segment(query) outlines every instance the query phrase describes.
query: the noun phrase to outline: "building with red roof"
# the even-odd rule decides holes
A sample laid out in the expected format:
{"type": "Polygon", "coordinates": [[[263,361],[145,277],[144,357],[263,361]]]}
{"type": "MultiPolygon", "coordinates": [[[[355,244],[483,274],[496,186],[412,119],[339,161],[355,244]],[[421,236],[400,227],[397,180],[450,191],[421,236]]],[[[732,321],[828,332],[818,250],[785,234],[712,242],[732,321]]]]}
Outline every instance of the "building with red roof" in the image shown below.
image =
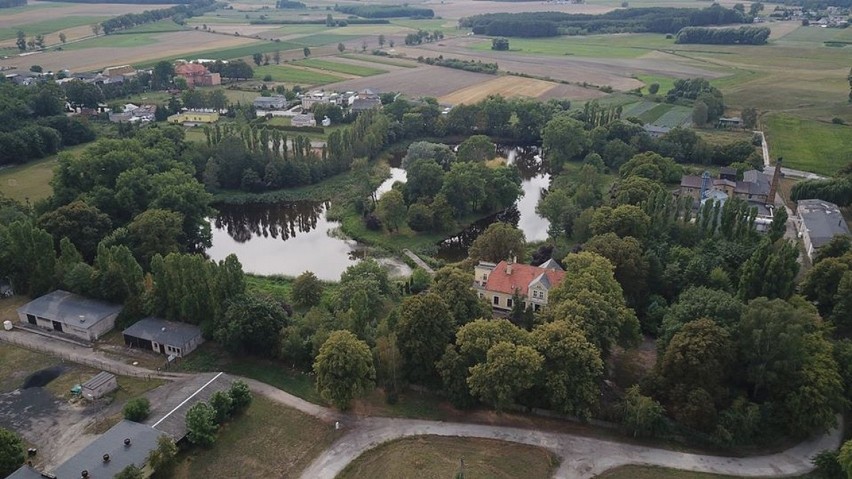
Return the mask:
{"type": "Polygon", "coordinates": [[[565,277],[565,272],[555,260],[551,259],[541,265],[535,266],[524,264],[519,264],[512,260],[500,262],[496,264],[488,262],[480,262],[475,268],[474,288],[478,291],[479,297],[487,300],[495,311],[511,311],[514,306],[513,297],[516,292],[522,299],[524,308],[531,308],[536,312],[547,304],[550,290],[556,286],[565,277]]]}
{"type": "Polygon", "coordinates": [[[211,73],[204,65],[196,63],[182,63],[175,66],[175,74],[185,79],[188,86],[213,86],[221,84],[220,73],[211,73]]]}

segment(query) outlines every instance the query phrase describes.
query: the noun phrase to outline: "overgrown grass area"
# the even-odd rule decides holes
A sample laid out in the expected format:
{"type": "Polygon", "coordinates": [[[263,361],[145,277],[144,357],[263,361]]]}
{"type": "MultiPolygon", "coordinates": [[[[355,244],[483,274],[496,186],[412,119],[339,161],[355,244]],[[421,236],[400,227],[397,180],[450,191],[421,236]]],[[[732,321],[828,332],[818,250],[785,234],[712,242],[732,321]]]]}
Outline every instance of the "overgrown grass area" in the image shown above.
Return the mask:
{"type": "Polygon", "coordinates": [[[387,70],[357,65],[342,63],[319,59],[308,59],[296,62],[297,65],[326,70],[333,72],[361,76],[370,76],[387,73],[387,70]]]}
{"type": "MultiPolygon", "coordinates": [[[[54,18],[50,18],[37,22],[6,27],[0,27],[0,40],[16,39],[17,31],[23,31],[28,37],[33,37],[39,34],[45,35],[69,28],[77,27],[101,22],[110,18],[109,16],[77,16],[71,15],[54,18]]],[[[1,12],[9,12],[6,8],[1,12]]]]}
{"type": "Polygon", "coordinates": [[[54,366],[60,363],[58,359],[22,348],[14,346],[0,341],[0,393],[9,392],[14,390],[20,388],[24,380],[32,373],[44,368],[54,366]]]}
{"type": "MultiPolygon", "coordinates": [[[[292,300],[291,296],[292,286],[295,278],[283,276],[263,276],[248,274],[246,278],[248,292],[264,294],[272,297],[276,299],[285,301],[291,304],[292,300]]],[[[338,287],[338,283],[326,282],[322,282],[323,286],[323,290],[322,301],[331,301],[338,287]]]]}
{"type": "Polygon", "coordinates": [[[242,415],[232,418],[221,427],[215,444],[209,449],[195,448],[179,456],[182,460],[171,477],[175,479],[240,478],[295,478],[317,456],[330,445],[339,433],[335,433],[333,426],[292,409],[280,405],[262,396],[255,395],[252,404],[242,415]]]}
{"type": "Polygon", "coordinates": [[[462,459],[464,461],[464,478],[512,478],[541,479],[550,478],[558,466],[560,458],[546,449],[514,443],[487,439],[432,436],[420,436],[388,442],[368,451],[350,463],[337,479],[374,478],[444,478],[459,477],[462,459]]]}
{"type": "Polygon", "coordinates": [[[255,78],[260,79],[271,77],[272,81],[298,84],[305,85],[319,85],[331,83],[343,80],[344,78],[335,75],[281,65],[266,65],[254,68],[255,78]]]}
{"type": "Polygon", "coordinates": [[[805,119],[787,114],[770,114],[762,119],[772,158],[783,157],[785,166],[826,175],[831,175],[852,160],[852,125],[838,125],[805,119]]]}
{"type": "MultiPolygon", "coordinates": [[[[694,472],[650,466],[635,466],[631,465],[616,468],[595,477],[602,479],[738,479],[738,476],[731,476],[694,472]]],[[[815,474],[808,474],[801,476],[797,476],[797,479],[816,479],[822,477],[815,474]]]]}
{"type": "MultiPolygon", "coordinates": [[[[57,161],[57,156],[53,155],[39,160],[35,160],[25,164],[0,169],[0,193],[6,196],[21,202],[29,201],[33,202],[46,198],[52,194],[52,188],[50,184],[57,161]]],[[[77,156],[89,145],[85,144],[64,149],[62,152],[77,156]]]]}

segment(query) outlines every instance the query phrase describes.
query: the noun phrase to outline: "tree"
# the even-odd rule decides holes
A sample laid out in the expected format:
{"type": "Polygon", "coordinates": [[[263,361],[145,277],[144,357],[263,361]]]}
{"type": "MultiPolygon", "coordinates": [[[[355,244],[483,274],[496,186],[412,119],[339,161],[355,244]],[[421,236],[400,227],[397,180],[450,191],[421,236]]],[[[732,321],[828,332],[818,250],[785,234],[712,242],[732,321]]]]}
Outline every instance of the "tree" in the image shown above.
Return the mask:
{"type": "Polygon", "coordinates": [[[148,399],[144,397],[138,397],[130,400],[126,403],[123,409],[123,414],[125,419],[136,422],[142,422],[150,415],[150,403],[148,399]]]}
{"type": "Polygon", "coordinates": [[[304,47],[303,50],[303,54],[305,58],[307,58],[311,55],[311,51],[309,47],[304,47]]]}
{"type": "Polygon", "coordinates": [[[376,341],[376,345],[373,349],[373,354],[375,359],[377,383],[384,389],[389,402],[397,395],[401,388],[403,363],[402,358],[397,345],[397,338],[393,332],[388,335],[379,337],[376,341]]]}
{"type": "Polygon", "coordinates": [[[22,440],[13,432],[0,427],[0,476],[6,477],[10,475],[24,463],[26,457],[22,440]]]}
{"type": "Polygon", "coordinates": [[[435,364],[441,357],[444,352],[446,346],[452,338],[456,328],[446,304],[441,297],[434,293],[426,293],[404,299],[399,309],[399,316],[397,327],[398,346],[404,360],[406,375],[411,381],[421,383],[433,381],[436,375],[435,364]]]}
{"type": "Polygon", "coordinates": [[[763,238],[749,259],[743,264],[739,287],[739,296],[743,301],[761,296],[772,298],[788,299],[794,290],[794,280],[799,270],[799,265],[797,260],[799,253],[796,247],[790,242],[786,240],[780,240],[774,243],[768,238],[763,238]]]}
{"type": "Polygon", "coordinates": [[[281,59],[281,55],[280,51],[276,50],[273,54],[273,61],[274,61],[276,65],[280,64],[281,59]]]}
{"type": "Polygon", "coordinates": [[[362,41],[361,49],[362,53],[366,51],[368,46],[366,39],[362,41]]]}
{"type": "Polygon", "coordinates": [[[786,208],[780,207],[775,210],[769,230],[767,233],[770,239],[773,243],[782,238],[786,231],[786,225],[788,218],[786,208]]]}
{"type": "Polygon", "coordinates": [[[233,400],[227,392],[217,391],[211,397],[209,401],[210,406],[212,407],[215,413],[215,419],[218,424],[223,424],[231,415],[233,411],[233,400]]]}
{"type": "Polygon", "coordinates": [[[681,330],[672,337],[658,366],[659,373],[668,391],[688,391],[699,388],[705,389],[713,398],[720,398],[724,391],[725,382],[734,359],[734,351],[729,332],[710,319],[704,318],[686,324],[681,330]]]}
{"type": "Polygon", "coordinates": [[[702,101],[697,101],[693,104],[692,117],[692,121],[695,125],[699,127],[703,127],[707,123],[709,118],[708,113],[708,108],[707,104],[702,101]]]}
{"type": "Polygon", "coordinates": [[[391,190],[383,195],[378,202],[376,211],[377,215],[388,228],[389,231],[398,231],[401,224],[404,224],[407,216],[407,210],[403,196],[398,190],[391,190]]]}
{"type": "Polygon", "coordinates": [[[340,53],[342,53],[344,52],[346,47],[345,46],[343,43],[338,43],[338,44],[337,48],[340,53]]]}
{"type": "Polygon", "coordinates": [[[117,474],[114,477],[114,479],[144,479],[144,475],[142,469],[138,468],[135,464],[130,464],[123,469],[117,474]]]}
{"type": "Polygon", "coordinates": [[[312,272],[306,271],[300,275],[294,280],[290,296],[296,306],[308,308],[316,306],[320,303],[323,292],[323,285],[316,276],[312,272]]]}
{"type": "Polygon", "coordinates": [[[100,34],[101,30],[101,25],[100,23],[96,23],[91,25],[91,29],[94,35],[97,36],[100,34]]]}
{"type": "Polygon", "coordinates": [[[837,258],[842,257],[852,250],[852,238],[848,235],[835,235],[830,241],[818,249],[813,262],[814,266],[815,265],[828,258],[837,258]]]}
{"type": "Polygon", "coordinates": [[[504,260],[514,260],[523,261],[526,243],[523,232],[510,224],[498,221],[489,225],[485,231],[477,237],[469,249],[469,257],[475,261],[487,261],[497,263],[504,260]]]}
{"type": "Polygon", "coordinates": [[[406,170],[408,180],[405,184],[403,189],[406,201],[410,204],[415,203],[422,198],[427,199],[433,198],[440,192],[443,185],[444,177],[444,171],[440,165],[431,159],[425,158],[409,161],[406,170]]]}
{"type": "Polygon", "coordinates": [[[39,217],[37,225],[47,231],[57,240],[66,237],[72,241],[87,261],[94,259],[98,244],[112,229],[112,223],[109,216],[98,209],[82,201],[75,201],[69,204],[62,206],[39,217]]]}
{"type": "Polygon", "coordinates": [[[555,116],[546,124],[541,132],[544,156],[548,161],[554,173],[559,172],[565,163],[577,159],[584,152],[588,145],[589,140],[583,124],[563,114],[555,116]]]}
{"type": "Polygon", "coordinates": [[[6,254],[8,273],[17,291],[22,292],[32,297],[37,297],[49,291],[52,286],[55,270],[55,258],[54,241],[51,235],[44,230],[34,227],[30,221],[20,220],[12,223],[5,230],[5,244],[3,249],[6,254]]]}
{"type": "Polygon", "coordinates": [[[584,250],[596,253],[608,259],[615,267],[615,277],[621,286],[630,304],[635,305],[640,304],[641,299],[648,291],[647,280],[649,265],[640,242],[634,238],[629,236],[620,239],[615,233],[605,233],[607,234],[592,237],[584,246],[584,250]]]}
{"type": "Polygon", "coordinates": [[[498,51],[509,51],[509,40],[506,38],[492,38],[492,44],[491,49],[498,51]]]}
{"type": "Polygon", "coordinates": [[[432,209],[427,205],[423,203],[418,202],[411,205],[408,209],[406,224],[414,231],[419,232],[432,230],[433,225],[433,220],[432,222],[433,213],[432,209]]]}
{"type": "Polygon", "coordinates": [[[635,437],[653,437],[661,433],[665,428],[664,409],[659,403],[650,397],[642,395],[638,385],[634,385],[626,391],[626,394],[618,406],[618,412],[621,414],[623,426],[635,437]]]}
{"type": "Polygon", "coordinates": [[[840,449],[837,457],[837,461],[839,464],[842,471],[846,474],[848,478],[852,478],[852,441],[847,441],[843,443],[840,449]]]}
{"type": "Polygon", "coordinates": [[[606,206],[601,207],[595,210],[591,221],[590,228],[593,234],[600,235],[612,232],[622,238],[630,236],[640,241],[644,240],[648,232],[650,225],[650,217],[640,208],[634,205],[624,204],[613,208],[606,206]]]}
{"type": "Polygon", "coordinates": [[[764,5],[760,2],[750,3],[749,13],[752,17],[757,16],[759,12],[763,11],[764,9],[764,5]]]}
{"type": "Polygon", "coordinates": [[[253,399],[252,395],[248,386],[245,382],[237,380],[233,382],[228,390],[228,394],[231,398],[232,402],[232,410],[233,414],[241,413],[249,407],[253,399]]]}
{"type": "Polygon", "coordinates": [[[352,400],[370,390],[374,385],[376,373],[373,363],[373,357],[367,344],[348,331],[341,330],[332,332],[322,346],[313,366],[316,377],[317,389],[322,397],[339,409],[343,410],[348,409],[352,400]]]}
{"type": "Polygon", "coordinates": [[[586,418],[590,418],[599,400],[600,394],[599,382],[603,375],[604,366],[599,350],[586,339],[582,331],[575,326],[563,321],[556,321],[535,327],[531,335],[531,343],[542,356],[543,385],[547,393],[550,406],[561,413],[586,418]]]}
{"type": "Polygon", "coordinates": [[[191,443],[204,447],[209,447],[215,442],[218,425],[216,422],[216,412],[211,406],[203,402],[199,402],[194,405],[188,410],[186,415],[187,437],[191,443]]]}
{"type": "Polygon", "coordinates": [[[22,31],[18,31],[16,35],[16,45],[20,51],[24,52],[27,48],[27,42],[25,33],[22,31]]]}
{"type": "Polygon", "coordinates": [[[277,355],[279,332],[287,323],[287,314],[280,304],[270,298],[261,297],[253,295],[241,295],[231,301],[221,318],[217,320],[215,326],[214,337],[231,352],[244,354],[248,352],[261,356],[272,357],[277,355]]]}
{"type": "Polygon", "coordinates": [[[261,65],[263,61],[263,55],[260,53],[255,53],[253,54],[252,55],[252,59],[256,66],[261,66],[261,65]]]}
{"type": "Polygon", "coordinates": [[[165,255],[180,252],[183,234],[183,218],[178,212],[160,209],[148,209],[136,216],[126,227],[127,235],[127,243],[141,263],[146,266],[150,265],[151,260],[156,254],[165,255]]]}
{"type": "Polygon", "coordinates": [[[743,109],[742,114],[743,123],[746,128],[755,128],[757,125],[758,116],[758,112],[756,108],[752,107],[747,108],[743,109]]]}
{"type": "Polygon", "coordinates": [[[490,348],[487,353],[487,360],[483,363],[477,364],[470,368],[470,375],[467,380],[472,394],[484,402],[488,403],[499,411],[512,404],[517,396],[534,385],[540,372],[544,359],[536,350],[529,346],[517,345],[507,342],[500,342],[490,348]]]}
{"type": "Polygon", "coordinates": [[[163,477],[169,476],[177,462],[176,458],[178,453],[178,448],[172,439],[166,435],[160,435],[157,441],[157,447],[149,453],[147,460],[147,464],[153,469],[158,476],[163,477]]]}
{"type": "Polygon", "coordinates": [[[476,319],[487,316],[491,313],[479,298],[475,290],[470,287],[474,279],[470,273],[450,265],[437,270],[433,279],[432,291],[445,301],[449,308],[457,326],[462,326],[476,319]]]}
{"type": "Polygon", "coordinates": [[[383,48],[385,43],[385,36],[382,34],[381,33],[378,37],[378,43],[380,48],[383,48]]]}
{"type": "Polygon", "coordinates": [[[490,138],[484,135],[472,135],[458,146],[457,157],[459,161],[464,161],[483,162],[492,159],[495,154],[496,146],[490,140],[490,138]]]}
{"type": "Polygon", "coordinates": [[[658,92],[660,87],[659,83],[655,82],[650,84],[648,90],[650,95],[656,95],[658,92]]]}
{"type": "Polygon", "coordinates": [[[670,306],[665,315],[659,334],[659,342],[661,353],[665,349],[671,339],[685,324],[704,318],[708,318],[723,327],[732,330],[740,320],[744,305],[732,295],[724,291],[710,289],[702,286],[688,289],[681,293],[676,302],[670,306]]]}

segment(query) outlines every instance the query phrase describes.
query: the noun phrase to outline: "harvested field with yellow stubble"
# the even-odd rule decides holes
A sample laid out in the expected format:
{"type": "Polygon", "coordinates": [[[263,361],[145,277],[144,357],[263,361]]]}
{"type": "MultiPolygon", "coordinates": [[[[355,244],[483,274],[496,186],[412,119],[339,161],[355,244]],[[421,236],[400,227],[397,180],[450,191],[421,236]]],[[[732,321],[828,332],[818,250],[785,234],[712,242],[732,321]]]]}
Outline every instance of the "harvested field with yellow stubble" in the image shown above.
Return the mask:
{"type": "Polygon", "coordinates": [[[603,95],[600,91],[535,79],[513,76],[501,76],[489,81],[464,88],[439,98],[439,102],[446,104],[473,104],[492,95],[500,95],[507,98],[514,97],[586,99],[595,98],[603,95]],[[558,90],[554,96],[549,94],[554,90],[558,90]]]}
{"type": "Polygon", "coordinates": [[[96,71],[110,66],[141,63],[161,58],[187,55],[196,52],[247,45],[258,41],[253,39],[208,33],[200,31],[178,31],[150,35],[158,42],[154,44],[120,48],[97,47],[74,50],[50,51],[36,54],[23,58],[15,56],[0,61],[0,66],[39,64],[46,70],[68,69],[72,71],[96,71]]]}

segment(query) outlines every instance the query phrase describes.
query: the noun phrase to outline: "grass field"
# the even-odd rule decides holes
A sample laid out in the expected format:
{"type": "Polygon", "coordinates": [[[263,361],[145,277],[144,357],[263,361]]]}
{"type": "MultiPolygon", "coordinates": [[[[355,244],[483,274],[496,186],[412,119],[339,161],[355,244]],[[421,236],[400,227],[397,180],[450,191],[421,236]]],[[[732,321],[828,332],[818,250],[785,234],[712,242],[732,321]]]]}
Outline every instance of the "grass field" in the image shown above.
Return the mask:
{"type": "Polygon", "coordinates": [[[280,65],[267,65],[254,68],[255,78],[261,79],[269,75],[273,81],[291,83],[303,85],[319,85],[337,82],[344,79],[341,77],[319,72],[301,69],[280,65]]]}
{"type": "Polygon", "coordinates": [[[852,126],[844,125],[837,125],[804,119],[786,114],[771,114],[762,119],[772,158],[783,157],[785,167],[805,170],[827,175],[831,175],[840,168],[852,162],[852,126]]]}
{"type": "Polygon", "coordinates": [[[316,33],[318,34],[309,35],[290,40],[291,42],[296,44],[301,47],[302,46],[314,47],[318,46],[335,44],[355,39],[360,37],[360,35],[331,34],[327,33],[316,33]]]}
{"type": "Polygon", "coordinates": [[[653,83],[659,83],[659,90],[657,95],[665,95],[668,90],[672,89],[674,84],[674,78],[668,77],[649,75],[637,75],[635,77],[647,85],[642,90],[643,94],[649,94],[648,87],[653,83]]]}
{"type": "Polygon", "coordinates": [[[339,56],[346,58],[374,63],[407,68],[417,68],[418,64],[417,63],[400,60],[391,59],[373,55],[361,54],[353,54],[345,53],[339,56]]]}
{"type": "MultiPolygon", "coordinates": [[[[510,52],[534,55],[595,57],[600,58],[636,58],[657,49],[670,48],[674,47],[674,40],[667,40],[663,34],[619,34],[615,35],[567,36],[534,39],[510,38],[510,52]]],[[[491,51],[491,41],[486,41],[474,44],[473,49],[480,51],[491,51]]]]}
{"type": "Polygon", "coordinates": [[[100,47],[113,48],[130,48],[157,44],[158,40],[151,33],[162,33],[160,32],[150,32],[148,33],[127,33],[111,35],[103,35],[98,37],[86,39],[81,41],[68,44],[62,47],[64,50],[69,51],[100,47]]]}
{"type": "Polygon", "coordinates": [[[360,76],[370,76],[387,73],[387,70],[345,63],[341,63],[319,59],[307,59],[294,63],[297,65],[320,69],[338,73],[360,76]]]}
{"type": "Polygon", "coordinates": [[[389,442],[368,451],[347,466],[337,479],[373,478],[377,479],[406,478],[453,478],[460,470],[460,462],[464,460],[464,477],[468,479],[489,478],[512,478],[541,479],[550,478],[558,465],[559,459],[547,450],[535,447],[487,439],[442,437],[438,436],[421,436],[389,442]]]}
{"type": "MultiPolygon", "coordinates": [[[[191,55],[192,58],[202,58],[216,60],[226,60],[250,57],[255,53],[272,53],[276,51],[282,51],[290,49],[301,48],[297,45],[286,42],[273,42],[260,41],[246,45],[227,48],[199,51],[191,55]]],[[[177,58],[187,58],[187,54],[169,56],[149,61],[133,64],[138,68],[150,67],[162,60],[169,60],[177,58]]]]}
{"type": "MultiPolygon", "coordinates": [[[[57,156],[51,156],[21,165],[0,169],[0,192],[6,196],[21,202],[29,201],[34,202],[52,195],[52,188],[49,183],[53,176],[53,170],[57,163],[57,156]]],[[[62,151],[72,155],[79,155],[88,145],[83,144],[68,148],[62,151]]]]}
{"type": "Polygon", "coordinates": [[[26,34],[28,38],[40,34],[47,34],[70,28],[88,25],[101,22],[109,18],[108,16],[65,16],[57,18],[51,18],[32,23],[0,28],[0,40],[16,39],[17,32],[22,31],[26,34]]]}
{"type": "MultiPolygon", "coordinates": [[[[600,479],[739,479],[735,476],[728,476],[693,472],[649,466],[623,466],[596,476],[600,479]]],[[[817,479],[819,476],[812,474],[799,476],[795,479],[817,479]]]]}
{"type": "Polygon", "coordinates": [[[214,477],[231,478],[245,477],[292,478],[299,477],[301,471],[335,439],[334,427],[297,411],[280,405],[256,394],[253,401],[245,413],[228,421],[219,431],[216,443],[209,449],[196,448],[179,456],[183,459],[171,477],[175,479],[205,479],[214,477]]]}
{"type": "Polygon", "coordinates": [[[691,109],[687,107],[676,105],[646,101],[641,101],[624,106],[622,117],[636,117],[646,123],[672,128],[688,124],[691,120],[691,109]]]}

